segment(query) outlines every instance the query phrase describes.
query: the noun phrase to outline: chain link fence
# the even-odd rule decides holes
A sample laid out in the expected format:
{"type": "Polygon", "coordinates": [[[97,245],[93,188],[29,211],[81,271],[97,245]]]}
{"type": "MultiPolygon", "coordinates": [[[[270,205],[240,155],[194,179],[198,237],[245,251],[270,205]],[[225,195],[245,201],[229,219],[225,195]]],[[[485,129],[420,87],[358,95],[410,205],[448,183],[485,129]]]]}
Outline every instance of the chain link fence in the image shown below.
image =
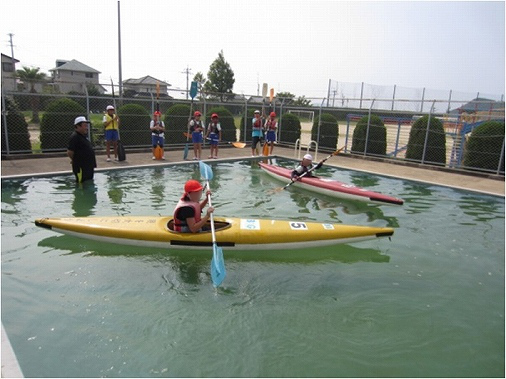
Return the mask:
{"type": "Polygon", "coordinates": [[[332,152],[343,145],[345,153],[418,163],[424,165],[434,165],[451,169],[479,171],[504,176],[504,101],[474,100],[466,103],[445,99],[420,102],[419,100],[397,100],[395,104],[404,104],[402,111],[390,103],[390,109],[384,109],[384,101],[374,99],[365,101],[363,97],[348,98],[336,107],[334,99],[320,98],[312,102],[318,106],[294,107],[290,99],[274,99],[272,104],[257,97],[239,97],[223,102],[198,96],[193,100],[175,99],[166,96],[158,99],[153,95],[141,97],[117,98],[106,95],[91,96],[79,94],[70,95],[16,92],[2,93],[2,157],[10,157],[31,154],[65,153],[75,117],[86,116],[91,122],[89,137],[98,153],[105,150],[103,119],[106,107],[114,104],[120,119],[120,138],[127,149],[151,149],[151,133],[149,126],[154,111],[160,109],[166,127],[165,146],[168,151],[182,148],[187,142],[188,122],[194,111],[199,110],[206,125],[210,122],[210,113],[219,113],[224,142],[251,141],[251,119],[256,108],[266,115],[275,110],[278,118],[277,144],[293,148],[296,156],[304,149],[316,152],[332,152]],[[443,108],[452,112],[439,112],[443,108]]]}

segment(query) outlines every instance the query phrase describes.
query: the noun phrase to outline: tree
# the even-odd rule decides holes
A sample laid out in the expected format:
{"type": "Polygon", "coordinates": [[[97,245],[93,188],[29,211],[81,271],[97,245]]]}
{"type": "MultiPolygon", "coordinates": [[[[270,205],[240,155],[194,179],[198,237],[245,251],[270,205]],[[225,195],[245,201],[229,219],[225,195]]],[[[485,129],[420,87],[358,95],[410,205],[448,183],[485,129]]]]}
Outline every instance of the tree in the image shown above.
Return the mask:
{"type": "Polygon", "coordinates": [[[385,155],[387,145],[386,143],[387,131],[382,120],[379,116],[371,114],[370,121],[368,115],[363,116],[357,123],[353,133],[351,152],[358,153],[362,153],[379,155],[385,155]]]}
{"type": "Polygon", "coordinates": [[[312,106],[311,100],[305,98],[305,96],[300,96],[291,104],[297,106],[302,106],[306,107],[308,106],[312,106]]]}
{"type": "Polygon", "coordinates": [[[223,102],[229,97],[233,96],[232,88],[235,82],[234,73],[228,62],[225,61],[223,51],[220,51],[218,57],[211,65],[207,75],[208,81],[204,85],[204,90],[207,92],[215,93],[218,98],[223,102]]]}
{"type": "Polygon", "coordinates": [[[284,105],[288,105],[292,104],[295,98],[295,95],[289,92],[278,92],[276,96],[279,101],[283,101],[284,99],[284,105]]]}
{"type": "Polygon", "coordinates": [[[446,161],[446,139],[443,124],[439,119],[433,116],[429,118],[429,114],[417,119],[411,128],[406,153],[406,159],[415,161],[427,164],[442,165],[444,166],[446,161]]]}
{"type": "MultiPolygon", "coordinates": [[[[46,80],[46,73],[40,72],[40,68],[31,68],[23,65],[23,69],[16,71],[16,75],[22,82],[30,85],[30,93],[34,94],[38,92],[35,89],[35,84],[43,82],[46,80]]],[[[39,110],[39,96],[31,95],[30,99],[32,111],[32,123],[39,123],[40,120],[38,112],[39,110]]]]}

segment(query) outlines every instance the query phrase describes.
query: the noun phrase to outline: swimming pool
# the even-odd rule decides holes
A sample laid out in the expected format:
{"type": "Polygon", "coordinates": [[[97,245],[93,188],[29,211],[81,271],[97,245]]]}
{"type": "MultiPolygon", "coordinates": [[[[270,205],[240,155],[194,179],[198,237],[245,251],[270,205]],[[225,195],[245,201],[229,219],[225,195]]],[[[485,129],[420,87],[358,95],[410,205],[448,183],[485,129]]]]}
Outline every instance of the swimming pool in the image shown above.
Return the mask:
{"type": "MultiPolygon", "coordinates": [[[[209,272],[211,251],[159,250],[104,244],[61,235],[35,227],[33,219],[47,216],[170,215],[187,178],[200,179],[198,165],[168,166],[97,173],[94,184],[76,188],[72,176],[2,181],[2,319],[25,376],[53,377],[106,376],[112,377],[257,376],[297,377],[404,376],[504,376],[504,198],[327,167],[322,168],[322,175],[405,199],[404,206],[374,205],[322,197],[296,189],[272,193],[280,184],[262,172],[253,160],[213,164],[213,203],[219,216],[295,219],[364,225],[395,227],[393,240],[383,239],[325,248],[272,252],[224,252],[228,275],[221,288],[213,289],[209,272]]],[[[278,164],[288,166],[294,162],[278,158],[278,164]]]]}

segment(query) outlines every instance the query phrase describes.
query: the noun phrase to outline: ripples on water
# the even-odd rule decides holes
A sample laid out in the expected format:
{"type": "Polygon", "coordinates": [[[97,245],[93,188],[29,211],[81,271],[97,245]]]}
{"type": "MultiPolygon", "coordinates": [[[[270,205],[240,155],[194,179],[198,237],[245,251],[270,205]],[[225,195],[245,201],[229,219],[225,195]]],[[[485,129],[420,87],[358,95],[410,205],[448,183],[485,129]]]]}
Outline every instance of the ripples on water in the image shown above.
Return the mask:
{"type": "MultiPolygon", "coordinates": [[[[405,199],[404,206],[373,205],[324,197],[293,188],[280,192],[272,191],[284,185],[262,173],[255,161],[213,164],[214,179],[210,182],[217,216],[294,219],[392,227],[396,230],[391,242],[386,239],[333,247],[292,251],[231,252],[224,249],[228,275],[222,287],[212,288],[209,271],[211,252],[166,251],[98,243],[60,235],[33,226],[34,218],[47,216],[170,215],[188,178],[201,179],[197,165],[135,169],[97,174],[93,183],[77,188],[72,176],[2,181],[2,319],[26,376],[293,376],[501,376],[504,372],[504,199],[413,182],[324,167],[320,175],[405,199]]],[[[279,159],[277,163],[290,168],[293,162],[279,159]]]]}

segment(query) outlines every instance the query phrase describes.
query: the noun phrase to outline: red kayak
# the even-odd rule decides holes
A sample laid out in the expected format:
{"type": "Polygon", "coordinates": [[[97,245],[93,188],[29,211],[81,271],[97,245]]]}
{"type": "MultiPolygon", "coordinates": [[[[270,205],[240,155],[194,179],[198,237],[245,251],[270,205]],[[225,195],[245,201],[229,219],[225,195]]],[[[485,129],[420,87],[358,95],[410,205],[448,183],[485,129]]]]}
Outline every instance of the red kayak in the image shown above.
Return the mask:
{"type": "MultiPolygon", "coordinates": [[[[339,198],[356,200],[375,203],[402,205],[404,200],[398,198],[371,191],[352,185],[329,179],[313,177],[302,177],[292,185],[325,195],[339,198]]],[[[259,162],[260,167],[267,173],[273,177],[286,183],[291,183],[291,174],[293,170],[277,166],[267,164],[259,162]]]]}

